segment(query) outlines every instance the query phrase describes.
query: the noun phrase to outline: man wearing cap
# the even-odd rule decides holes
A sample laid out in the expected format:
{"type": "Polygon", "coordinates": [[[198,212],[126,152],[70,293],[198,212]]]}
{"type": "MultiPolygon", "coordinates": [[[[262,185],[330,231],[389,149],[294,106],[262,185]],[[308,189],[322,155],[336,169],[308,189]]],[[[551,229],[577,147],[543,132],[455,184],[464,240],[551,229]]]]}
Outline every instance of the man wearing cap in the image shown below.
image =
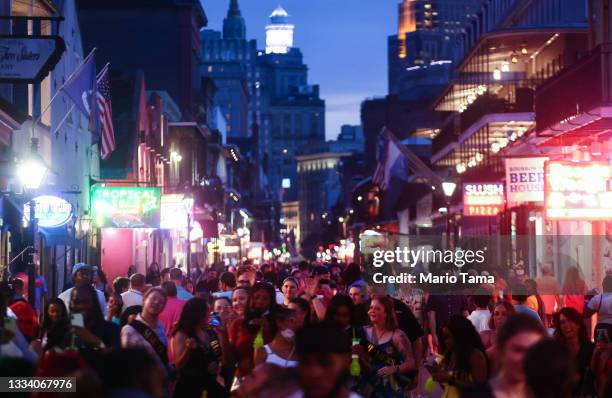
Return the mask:
{"type": "MultiPolygon", "coordinates": [[[[94,283],[93,282],[93,271],[97,270],[97,268],[84,263],[78,263],[73,266],[72,273],[74,283],[74,287],[68,289],[61,293],[58,298],[62,300],[66,306],[66,307],[70,312],[70,299],[72,290],[76,287],[94,283]]],[[[94,289],[97,295],[98,302],[105,318],[107,309],[105,296],[101,291],[94,289]]]]}

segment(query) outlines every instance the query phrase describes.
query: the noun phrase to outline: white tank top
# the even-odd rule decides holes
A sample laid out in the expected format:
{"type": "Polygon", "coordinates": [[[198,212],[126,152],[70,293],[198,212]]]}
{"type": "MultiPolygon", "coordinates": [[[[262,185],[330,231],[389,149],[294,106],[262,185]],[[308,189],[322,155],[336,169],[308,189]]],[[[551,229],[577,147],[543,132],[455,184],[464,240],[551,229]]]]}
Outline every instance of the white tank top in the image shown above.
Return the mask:
{"type": "Polygon", "coordinates": [[[298,363],[297,361],[284,359],[277,355],[278,354],[273,353],[269,345],[263,345],[267,355],[265,363],[271,363],[281,367],[286,368],[297,367],[298,363]]]}

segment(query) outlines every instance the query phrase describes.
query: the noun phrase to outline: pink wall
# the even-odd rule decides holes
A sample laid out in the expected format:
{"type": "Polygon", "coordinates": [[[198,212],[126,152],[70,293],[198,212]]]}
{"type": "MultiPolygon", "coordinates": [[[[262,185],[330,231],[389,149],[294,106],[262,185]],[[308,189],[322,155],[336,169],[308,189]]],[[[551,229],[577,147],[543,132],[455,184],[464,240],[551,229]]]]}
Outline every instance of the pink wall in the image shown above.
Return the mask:
{"type": "Polygon", "coordinates": [[[127,276],[128,267],[132,264],[133,250],[133,229],[110,229],[102,228],[102,269],[106,274],[109,283],[112,283],[113,279],[118,276],[127,276]]]}

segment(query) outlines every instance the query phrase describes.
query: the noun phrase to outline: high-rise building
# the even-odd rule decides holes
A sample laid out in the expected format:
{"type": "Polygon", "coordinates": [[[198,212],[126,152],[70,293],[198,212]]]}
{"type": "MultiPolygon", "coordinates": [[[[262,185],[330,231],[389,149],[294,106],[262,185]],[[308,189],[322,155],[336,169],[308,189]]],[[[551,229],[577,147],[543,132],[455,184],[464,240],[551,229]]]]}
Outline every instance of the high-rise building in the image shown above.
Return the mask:
{"type": "Polygon", "coordinates": [[[293,46],[293,35],[294,25],[290,23],[289,15],[280,5],[270,16],[271,24],[266,27],[267,38],[266,51],[258,51],[256,65],[253,101],[255,117],[260,127],[260,152],[266,157],[268,184],[273,197],[284,200],[297,194],[296,156],[310,145],[325,142],[325,102],[320,98],[318,85],[308,85],[308,68],[299,49],[293,46]]]}
{"type": "Polygon", "coordinates": [[[448,82],[452,68],[452,64],[456,59],[456,43],[466,31],[466,27],[471,20],[477,17],[477,13],[482,7],[483,0],[404,0],[398,7],[398,31],[396,35],[390,36],[388,42],[389,94],[396,94],[408,99],[422,99],[426,97],[434,97],[442,86],[448,82]],[[419,86],[419,90],[413,89],[419,86]]]}
{"type": "Polygon", "coordinates": [[[209,29],[201,30],[201,51],[202,57],[201,74],[212,79],[216,84],[215,103],[219,108],[227,124],[226,128],[228,139],[237,138],[242,139],[250,137],[252,133],[253,116],[252,107],[252,81],[254,76],[256,53],[256,40],[246,40],[246,23],[241,14],[237,0],[231,0],[227,15],[223,23],[223,33],[209,29]]]}
{"type": "Polygon", "coordinates": [[[289,14],[280,5],[270,14],[271,23],[266,26],[266,53],[271,53],[286,54],[293,46],[293,39],[294,25],[289,22],[289,14]]]}

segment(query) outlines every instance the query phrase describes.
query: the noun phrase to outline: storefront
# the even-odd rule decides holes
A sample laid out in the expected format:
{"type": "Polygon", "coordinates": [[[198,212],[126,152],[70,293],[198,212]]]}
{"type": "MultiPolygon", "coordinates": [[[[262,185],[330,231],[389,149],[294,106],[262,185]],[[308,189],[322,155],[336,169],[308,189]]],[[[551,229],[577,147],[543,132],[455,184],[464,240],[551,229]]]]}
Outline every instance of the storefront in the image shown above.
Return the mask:
{"type": "Polygon", "coordinates": [[[164,248],[163,243],[164,233],[159,229],[160,225],[161,195],[159,188],[149,187],[141,187],[107,186],[98,183],[91,188],[91,213],[94,227],[100,229],[101,243],[101,266],[110,281],[117,276],[126,276],[131,265],[135,272],[146,273],[147,267],[154,262],[160,263],[160,255],[164,248]]]}

